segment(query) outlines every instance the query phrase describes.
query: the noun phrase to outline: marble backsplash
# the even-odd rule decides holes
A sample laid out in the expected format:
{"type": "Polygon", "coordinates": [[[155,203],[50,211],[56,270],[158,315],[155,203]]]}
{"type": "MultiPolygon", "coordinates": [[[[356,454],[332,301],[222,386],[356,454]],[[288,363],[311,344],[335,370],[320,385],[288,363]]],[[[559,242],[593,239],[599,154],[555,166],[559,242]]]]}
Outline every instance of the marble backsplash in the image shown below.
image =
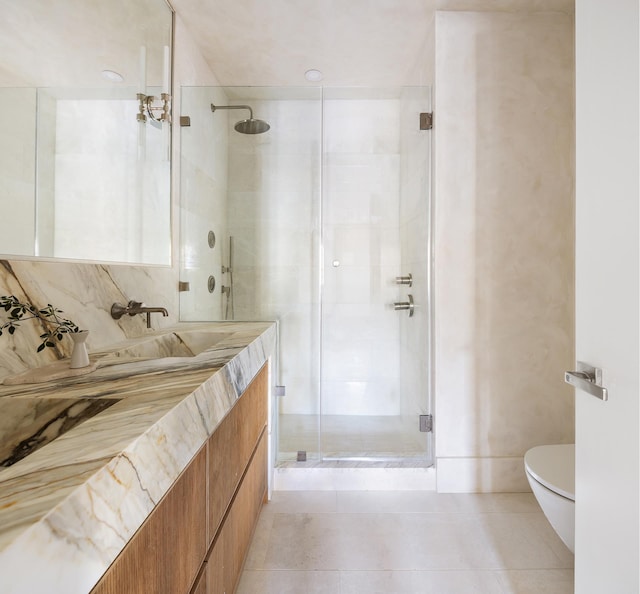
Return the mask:
{"type": "MultiPolygon", "coordinates": [[[[125,316],[119,320],[112,319],[110,313],[113,302],[126,303],[133,298],[150,306],[165,307],[169,313],[168,318],[158,314],[151,315],[152,330],[175,324],[179,321],[179,308],[177,288],[177,270],[167,267],[148,267],[26,260],[0,260],[0,295],[12,295],[41,307],[51,304],[64,312],[64,316],[74,321],[79,327],[91,331],[87,343],[90,351],[149,332],[144,315],[125,316]]],[[[72,343],[66,338],[54,347],[37,353],[42,327],[34,320],[23,323],[13,337],[5,333],[0,337],[0,379],[36,367],[47,365],[59,359],[70,356],[72,343]]],[[[0,320],[5,320],[4,312],[0,312],[0,320]]]]}

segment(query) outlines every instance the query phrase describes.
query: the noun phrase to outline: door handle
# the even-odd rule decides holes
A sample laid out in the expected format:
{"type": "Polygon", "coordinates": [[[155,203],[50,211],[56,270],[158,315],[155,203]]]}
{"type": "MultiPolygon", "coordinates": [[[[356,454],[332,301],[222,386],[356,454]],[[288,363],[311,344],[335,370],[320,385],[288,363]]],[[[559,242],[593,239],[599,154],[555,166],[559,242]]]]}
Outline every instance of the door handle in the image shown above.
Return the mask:
{"type": "Polygon", "coordinates": [[[608,392],[606,388],[602,386],[602,369],[591,366],[583,362],[577,361],[577,371],[564,371],[564,378],[565,382],[598,398],[604,401],[608,401],[608,392]]]}

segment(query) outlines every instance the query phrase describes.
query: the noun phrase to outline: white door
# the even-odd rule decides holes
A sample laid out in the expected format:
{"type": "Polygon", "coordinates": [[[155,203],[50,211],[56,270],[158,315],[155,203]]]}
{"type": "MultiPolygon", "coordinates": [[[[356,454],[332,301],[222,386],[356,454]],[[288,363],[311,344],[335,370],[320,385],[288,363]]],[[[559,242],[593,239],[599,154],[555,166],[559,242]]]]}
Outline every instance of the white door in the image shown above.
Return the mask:
{"type": "Polygon", "coordinates": [[[604,402],[576,389],[576,524],[575,593],[582,594],[613,592],[620,594],[635,594],[639,592],[639,326],[639,174],[638,125],[639,119],[638,2],[633,0],[578,0],[576,4],[576,174],[576,359],[603,369],[605,385],[609,391],[609,400],[604,402]]]}

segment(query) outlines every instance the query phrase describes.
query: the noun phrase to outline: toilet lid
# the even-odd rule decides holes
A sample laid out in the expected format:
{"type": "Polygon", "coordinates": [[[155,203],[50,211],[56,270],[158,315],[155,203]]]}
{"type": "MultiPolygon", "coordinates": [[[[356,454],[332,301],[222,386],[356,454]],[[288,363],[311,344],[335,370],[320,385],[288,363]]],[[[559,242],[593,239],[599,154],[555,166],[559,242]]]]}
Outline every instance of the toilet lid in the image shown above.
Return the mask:
{"type": "Polygon", "coordinates": [[[560,445],[547,445],[535,447],[529,450],[525,455],[524,461],[527,472],[537,481],[549,489],[567,498],[575,501],[575,444],[564,444],[560,445]]]}

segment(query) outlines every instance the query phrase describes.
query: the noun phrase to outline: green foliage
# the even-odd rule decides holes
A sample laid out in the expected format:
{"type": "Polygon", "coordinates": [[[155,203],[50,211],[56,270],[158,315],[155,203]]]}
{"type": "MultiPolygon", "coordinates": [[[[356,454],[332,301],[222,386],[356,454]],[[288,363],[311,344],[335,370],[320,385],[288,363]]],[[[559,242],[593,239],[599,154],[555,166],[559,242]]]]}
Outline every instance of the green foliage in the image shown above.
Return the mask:
{"type": "Polygon", "coordinates": [[[0,328],[0,336],[6,331],[9,335],[13,335],[19,327],[21,322],[33,319],[41,320],[47,331],[39,336],[42,342],[37,348],[37,352],[41,352],[47,347],[55,347],[55,340],[61,341],[66,334],[79,332],[80,330],[76,324],[70,320],[60,316],[62,310],[56,309],[50,304],[43,308],[38,308],[31,304],[21,302],[13,295],[0,296],[0,311],[4,310],[7,320],[0,328]]]}

